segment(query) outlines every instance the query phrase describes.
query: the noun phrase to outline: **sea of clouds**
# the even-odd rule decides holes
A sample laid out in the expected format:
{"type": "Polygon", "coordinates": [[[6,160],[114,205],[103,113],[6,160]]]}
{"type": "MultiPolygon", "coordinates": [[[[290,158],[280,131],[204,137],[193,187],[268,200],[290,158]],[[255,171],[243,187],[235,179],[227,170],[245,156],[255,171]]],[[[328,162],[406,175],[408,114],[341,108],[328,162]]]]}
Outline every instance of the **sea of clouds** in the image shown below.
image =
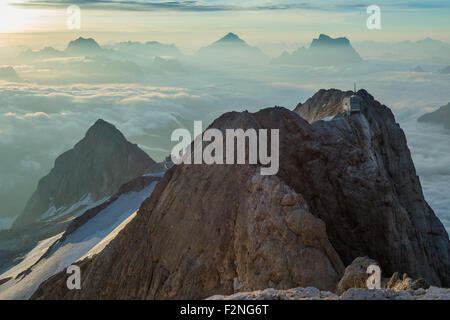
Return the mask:
{"type": "MultiPolygon", "coordinates": [[[[379,59],[349,66],[329,67],[276,66],[270,64],[262,66],[220,67],[196,65],[185,65],[187,73],[167,75],[156,74],[146,75],[145,81],[130,81],[126,83],[105,83],[97,78],[93,83],[79,75],[71,80],[70,73],[73,68],[64,69],[64,62],[58,61],[59,77],[66,79],[58,84],[47,82],[55,72],[50,69],[39,69],[40,77],[36,76],[36,66],[15,66],[22,80],[30,73],[30,80],[18,82],[0,81],[0,203],[0,217],[10,217],[18,214],[36,187],[38,180],[50,171],[56,157],[73,146],[96,120],[101,118],[116,125],[130,141],[137,143],[154,159],[160,161],[168,154],[174,143],[170,141],[170,134],[175,128],[184,127],[192,130],[193,120],[202,120],[205,126],[224,112],[245,110],[256,111],[262,108],[278,105],[293,109],[298,102],[303,102],[321,88],[351,89],[356,81],[358,87],[367,89],[376,99],[392,108],[397,120],[405,131],[415,164],[423,186],[425,197],[446,226],[450,231],[450,146],[449,142],[450,132],[436,126],[416,123],[418,117],[449,102],[450,76],[429,72],[421,73],[409,72],[416,64],[409,62],[384,62],[379,59]]],[[[428,69],[433,70],[443,67],[439,65],[427,65],[428,69]]]]}

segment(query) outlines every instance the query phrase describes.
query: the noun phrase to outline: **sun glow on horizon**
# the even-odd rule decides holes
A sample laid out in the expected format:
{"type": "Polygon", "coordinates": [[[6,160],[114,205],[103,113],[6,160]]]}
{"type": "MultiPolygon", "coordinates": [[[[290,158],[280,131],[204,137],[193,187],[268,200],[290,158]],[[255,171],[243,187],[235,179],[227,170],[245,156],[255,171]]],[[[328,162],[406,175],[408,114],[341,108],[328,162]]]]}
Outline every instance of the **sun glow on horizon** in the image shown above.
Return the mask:
{"type": "Polygon", "coordinates": [[[23,11],[14,7],[10,5],[11,1],[6,2],[0,2],[0,17],[1,15],[0,24],[0,32],[4,33],[17,32],[21,30],[25,23],[26,16],[23,11]]]}

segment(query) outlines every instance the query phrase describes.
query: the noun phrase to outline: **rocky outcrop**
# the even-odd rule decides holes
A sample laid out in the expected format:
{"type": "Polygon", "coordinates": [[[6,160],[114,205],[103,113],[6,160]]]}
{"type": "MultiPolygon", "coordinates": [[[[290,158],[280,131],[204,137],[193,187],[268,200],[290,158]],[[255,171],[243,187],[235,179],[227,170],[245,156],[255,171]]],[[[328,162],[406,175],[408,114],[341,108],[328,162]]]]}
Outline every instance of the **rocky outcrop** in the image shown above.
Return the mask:
{"type": "Polygon", "coordinates": [[[406,291],[402,290],[398,291],[382,289],[377,290],[361,289],[350,289],[340,295],[337,295],[327,291],[321,291],[316,288],[309,287],[307,288],[296,288],[285,290],[268,289],[250,292],[241,292],[228,296],[218,295],[210,297],[206,300],[450,300],[450,289],[444,289],[435,287],[431,287],[426,290],[422,289],[406,291]]]}
{"type": "Polygon", "coordinates": [[[313,285],[326,290],[332,290],[343,273],[344,266],[327,239],[324,223],[310,213],[304,200],[275,176],[262,177],[251,166],[218,166],[178,166],[169,171],[154,191],[155,197],[151,197],[141,208],[135,220],[99,255],[80,264],[83,276],[81,291],[68,292],[65,287],[65,275],[61,274],[45,283],[35,294],[35,298],[45,298],[156,299],[205,298],[217,292],[228,294],[241,290],[250,290],[270,286],[286,288],[296,284],[313,285]],[[115,260],[114,266],[110,264],[111,258],[115,260]],[[120,250],[122,259],[117,256],[120,250]]]}
{"type": "Polygon", "coordinates": [[[430,286],[428,282],[424,279],[417,279],[415,280],[407,276],[407,273],[403,274],[403,278],[401,279],[400,280],[398,272],[397,272],[392,275],[392,276],[386,286],[387,289],[392,289],[397,291],[404,290],[411,290],[428,289],[430,286]]]}
{"type": "MultiPolygon", "coordinates": [[[[350,116],[338,116],[335,120],[308,123],[296,113],[283,108],[268,108],[253,114],[232,112],[223,115],[210,126],[219,129],[233,128],[280,129],[280,169],[276,176],[261,177],[257,165],[178,165],[169,170],[152,195],[142,206],[134,220],[99,254],[80,263],[82,274],[82,290],[68,291],[65,285],[65,273],[57,274],[42,285],[34,295],[34,299],[89,299],[93,298],[150,299],[205,298],[216,294],[227,295],[237,291],[249,291],[271,287],[278,289],[312,286],[329,291],[334,289],[344,270],[341,261],[348,265],[357,257],[368,256],[378,261],[385,275],[406,272],[416,279],[422,277],[435,286],[448,286],[450,281],[449,238],[442,224],[425,201],[403,133],[390,110],[378,102],[363,89],[358,92],[362,99],[361,113],[350,116]]],[[[328,91],[321,91],[312,99],[321,102],[310,108],[315,115],[328,91]]],[[[332,101],[341,99],[332,95],[332,101]]],[[[340,97],[346,93],[336,92],[340,97]]]]}
{"type": "MultiPolygon", "coordinates": [[[[361,113],[349,117],[339,115],[332,121],[316,121],[321,111],[330,116],[340,111],[339,101],[353,92],[342,92],[333,90],[321,90],[304,104],[297,107],[295,111],[312,123],[314,135],[320,138],[308,138],[309,146],[301,145],[297,151],[301,156],[302,167],[300,179],[291,173],[285,180],[297,191],[304,195],[314,214],[324,220],[327,226],[334,225],[340,227],[328,228],[328,234],[331,242],[347,265],[357,257],[367,255],[379,262],[384,272],[389,275],[395,272],[407,273],[416,278],[424,278],[434,285],[450,285],[449,237],[442,224],[424,199],[420,183],[413,164],[403,131],[395,121],[393,114],[387,107],[382,105],[363,89],[357,93],[362,99],[361,113]],[[329,99],[330,94],[335,98],[329,99]]],[[[293,162],[290,167],[299,166],[293,162]]]]}
{"type": "MultiPolygon", "coordinates": [[[[178,47],[173,44],[169,44],[163,43],[156,41],[149,41],[145,43],[130,41],[126,42],[122,42],[116,43],[110,46],[110,48],[119,53],[125,55],[132,56],[136,56],[145,58],[154,57],[163,57],[182,58],[183,54],[178,47]]],[[[108,48],[108,46],[105,47],[108,48]]]]}
{"type": "Polygon", "coordinates": [[[418,122],[439,124],[445,127],[443,128],[450,129],[450,102],[446,105],[441,107],[437,110],[433,112],[422,115],[418,120],[418,122]]]}
{"type": "Polygon", "coordinates": [[[311,123],[324,119],[332,117],[344,112],[343,103],[344,98],[349,97],[353,94],[353,91],[343,91],[335,89],[328,89],[330,90],[320,89],[314,96],[310,98],[304,103],[299,103],[294,110],[294,112],[298,113],[301,117],[311,123]]]}
{"type": "MultiPolygon", "coordinates": [[[[352,288],[355,289],[368,289],[367,281],[369,277],[369,266],[376,266],[380,267],[380,271],[382,271],[378,262],[368,257],[357,257],[346,269],[344,275],[336,287],[336,294],[340,295],[352,288]]],[[[389,289],[397,291],[408,291],[421,289],[428,289],[430,286],[428,282],[423,278],[417,279],[413,279],[404,274],[401,280],[397,271],[389,278],[383,278],[382,272],[380,275],[380,287],[384,289],[389,289]]]]}
{"type": "Polygon", "coordinates": [[[337,285],[336,289],[336,293],[339,295],[351,288],[367,288],[367,280],[369,276],[367,272],[369,266],[374,265],[379,266],[379,263],[374,260],[367,257],[357,257],[345,270],[344,275],[337,285]]]}
{"type": "Polygon", "coordinates": [[[51,218],[52,209],[56,215],[60,211],[68,210],[67,214],[71,214],[70,207],[84,199],[88,198],[94,202],[108,197],[117,192],[120,186],[140,176],[150,167],[157,165],[149,156],[136,145],[128,142],[121,132],[112,125],[102,120],[98,120],[87,132],[84,138],[76,144],[74,148],[62,154],[56,159],[54,167],[49,174],[40,180],[37,189],[28,202],[23,212],[14,223],[13,229],[44,218],[51,218]]]}

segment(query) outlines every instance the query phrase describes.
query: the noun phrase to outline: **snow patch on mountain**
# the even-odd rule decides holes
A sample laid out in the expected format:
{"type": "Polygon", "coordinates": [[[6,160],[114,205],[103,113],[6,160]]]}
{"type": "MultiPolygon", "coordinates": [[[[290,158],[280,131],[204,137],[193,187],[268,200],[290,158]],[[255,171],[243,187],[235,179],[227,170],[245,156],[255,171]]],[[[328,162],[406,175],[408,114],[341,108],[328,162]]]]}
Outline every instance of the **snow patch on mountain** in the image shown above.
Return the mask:
{"type": "Polygon", "coordinates": [[[123,194],[92,218],[64,238],[63,233],[40,242],[25,258],[20,264],[12,268],[0,276],[0,280],[11,278],[0,286],[0,299],[28,299],[41,283],[53,275],[63,270],[73,263],[83,258],[100,252],[120,231],[124,226],[134,218],[135,214],[141,205],[152,193],[157,183],[156,180],[140,191],[123,194]]]}
{"type": "Polygon", "coordinates": [[[83,196],[80,200],[68,208],[66,207],[55,208],[54,204],[44,213],[42,215],[40,219],[44,221],[49,221],[64,217],[64,216],[69,215],[73,218],[78,216],[87,210],[95,207],[106,201],[109,197],[106,197],[100,200],[96,201],[93,200],[91,194],[86,194],[88,195],[83,196]]]}

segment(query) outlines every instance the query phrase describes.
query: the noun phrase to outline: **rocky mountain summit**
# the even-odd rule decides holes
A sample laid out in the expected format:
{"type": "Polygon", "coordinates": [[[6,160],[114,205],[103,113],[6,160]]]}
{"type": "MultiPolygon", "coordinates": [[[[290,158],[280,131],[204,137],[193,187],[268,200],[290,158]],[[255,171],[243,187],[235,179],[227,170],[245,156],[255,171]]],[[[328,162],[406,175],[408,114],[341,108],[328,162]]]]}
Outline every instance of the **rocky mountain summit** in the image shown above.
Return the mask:
{"type": "Polygon", "coordinates": [[[148,172],[159,172],[163,171],[162,165],[156,163],[143,151],[136,145],[128,142],[121,132],[111,124],[99,119],[87,132],[84,138],[76,144],[74,148],[62,154],[56,159],[54,167],[49,174],[39,181],[37,189],[28,201],[22,214],[15,220],[12,229],[0,231],[0,273],[19,263],[41,242],[63,232],[73,219],[81,215],[86,211],[102,204],[118,191],[122,185],[148,172]]]}
{"type": "Polygon", "coordinates": [[[157,164],[149,156],[136,145],[128,142],[122,133],[111,124],[99,119],[87,132],[84,138],[71,149],[58,157],[51,172],[39,181],[37,189],[27,203],[25,209],[15,222],[14,227],[22,226],[38,220],[46,220],[67,215],[71,215],[80,208],[76,205],[83,201],[87,203],[100,201],[114,194],[121,185],[140,176],[148,169],[157,164]]]}
{"type": "MultiPolygon", "coordinates": [[[[343,157],[340,165],[334,167],[330,174],[324,175],[324,180],[311,183],[322,189],[325,183],[334,186],[334,180],[340,181],[339,192],[333,196],[323,194],[319,190],[310,192],[312,197],[317,197],[326,200],[317,202],[317,211],[312,210],[328,224],[341,225],[329,231],[329,238],[345,263],[349,264],[354,257],[367,255],[379,261],[385,272],[391,274],[397,271],[410,274],[417,278],[422,277],[437,285],[449,286],[450,277],[449,246],[448,236],[441,223],[424,199],[420,183],[413,164],[403,131],[395,121],[393,114],[387,107],[382,105],[363,89],[357,93],[362,99],[361,113],[348,116],[339,115],[341,105],[338,101],[353,93],[337,91],[333,90],[321,90],[305,103],[296,107],[295,111],[317,128],[327,128],[327,135],[332,135],[334,142],[326,147],[332,152],[327,154],[328,159],[337,159],[343,157]],[[332,115],[337,114],[333,121],[317,121],[323,114],[332,115]],[[346,241],[353,237],[352,244],[337,244],[342,240],[346,241]],[[385,248],[379,249],[383,242],[385,248]]],[[[317,181],[322,167],[308,173],[317,181]]]]}
{"type": "Polygon", "coordinates": [[[444,126],[444,128],[449,129],[450,129],[450,102],[446,105],[441,107],[437,110],[433,112],[425,114],[418,119],[418,122],[429,123],[439,124],[444,126]]]}
{"type": "Polygon", "coordinates": [[[211,296],[266,289],[284,290],[299,287],[314,287],[322,291],[334,291],[345,274],[344,266],[350,266],[356,258],[367,256],[378,262],[385,279],[397,273],[407,273],[411,279],[423,279],[432,286],[450,286],[450,242],[444,227],[424,199],[404,134],[389,108],[379,103],[365,90],[357,91],[362,103],[360,112],[347,117],[339,113],[340,101],[352,92],[321,90],[305,103],[298,106],[295,112],[279,107],[265,109],[256,113],[240,112],[225,113],[209,126],[221,130],[232,128],[280,129],[280,169],[276,176],[260,176],[258,165],[178,165],[169,170],[151,195],[142,205],[137,215],[101,253],[80,262],[83,290],[66,290],[66,273],[62,272],[45,281],[33,295],[35,299],[203,299],[211,296]],[[330,121],[314,121],[324,114],[335,117],[330,121]]]}
{"type": "Polygon", "coordinates": [[[330,90],[320,89],[314,96],[310,98],[304,103],[300,103],[294,108],[294,112],[298,113],[302,118],[306,120],[310,123],[313,123],[319,120],[329,119],[340,114],[344,113],[343,102],[344,98],[349,97],[353,94],[353,91],[343,91],[335,89],[328,89],[330,90]]]}
{"type": "Polygon", "coordinates": [[[319,38],[313,40],[308,48],[299,48],[295,51],[291,53],[283,52],[281,56],[274,60],[273,62],[279,64],[293,64],[319,66],[327,66],[345,64],[361,62],[362,60],[360,56],[353,47],[348,39],[344,37],[336,38],[332,38],[324,34],[320,34],[319,38]]]}
{"type": "Polygon", "coordinates": [[[35,298],[47,298],[154,299],[204,298],[218,292],[224,293],[264,286],[275,286],[290,287],[297,283],[312,284],[320,288],[332,290],[342,274],[344,266],[326,237],[325,224],[309,212],[303,198],[288,187],[276,176],[264,178],[249,166],[225,166],[215,165],[212,171],[208,166],[179,166],[169,171],[155,189],[156,197],[151,197],[144,203],[135,219],[116,238],[107,248],[91,260],[85,260],[80,265],[84,275],[82,285],[86,284],[86,289],[74,293],[65,291],[65,275],[59,274],[45,282],[35,294],[35,298]],[[83,282],[98,279],[93,287],[83,282]],[[122,250],[123,260],[117,256],[118,250],[122,250]],[[114,266],[106,262],[118,258],[114,266]],[[115,275],[106,276],[110,271],[115,275]]]}

